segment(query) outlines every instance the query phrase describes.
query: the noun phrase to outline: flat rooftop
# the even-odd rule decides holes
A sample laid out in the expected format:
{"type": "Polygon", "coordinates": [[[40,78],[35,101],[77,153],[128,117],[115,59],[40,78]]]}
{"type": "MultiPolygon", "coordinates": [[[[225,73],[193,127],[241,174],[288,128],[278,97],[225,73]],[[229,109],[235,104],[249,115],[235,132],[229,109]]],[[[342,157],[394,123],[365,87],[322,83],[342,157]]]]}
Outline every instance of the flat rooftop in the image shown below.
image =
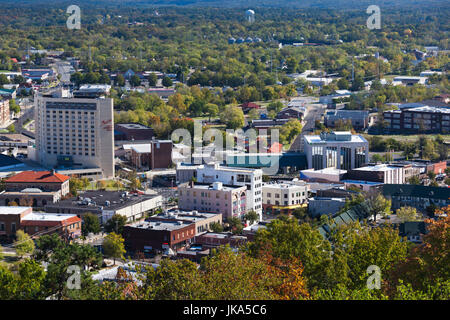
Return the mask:
{"type": "Polygon", "coordinates": [[[129,129],[133,129],[148,130],[152,130],[152,128],[146,126],[138,123],[118,123],[120,124],[116,124],[115,126],[124,128],[129,129]]]}
{"type": "Polygon", "coordinates": [[[450,114],[450,108],[444,107],[439,107],[424,105],[426,106],[422,106],[413,108],[409,108],[406,110],[404,111],[413,112],[419,112],[438,113],[443,113],[450,114]]]}
{"type": "Polygon", "coordinates": [[[325,174],[329,174],[338,175],[347,173],[347,170],[339,169],[333,167],[330,167],[326,168],[317,170],[311,169],[301,170],[302,173],[312,173],[325,174]]]}
{"type": "MultiPolygon", "coordinates": [[[[231,191],[245,187],[246,186],[238,186],[226,185],[222,184],[218,189],[214,189],[213,186],[213,184],[205,183],[206,184],[200,183],[194,183],[194,185],[193,189],[209,190],[226,191],[231,191]]],[[[189,183],[183,185],[191,188],[189,184],[189,183]]]]}
{"type": "Polygon", "coordinates": [[[77,217],[76,215],[72,214],[64,214],[44,213],[34,213],[34,212],[25,216],[22,220],[27,221],[63,221],[67,219],[77,217]]]}
{"type": "Polygon", "coordinates": [[[162,231],[172,231],[177,230],[183,228],[192,224],[192,222],[188,221],[184,221],[178,220],[172,221],[166,220],[168,221],[146,221],[131,225],[131,227],[140,229],[144,229],[162,231]]]}
{"type": "Polygon", "coordinates": [[[363,171],[385,171],[396,170],[400,168],[399,166],[392,166],[384,164],[380,164],[378,165],[356,168],[352,170],[363,171]]]}
{"type": "Polygon", "coordinates": [[[158,197],[162,197],[160,195],[140,194],[135,194],[127,193],[124,191],[85,191],[87,192],[80,193],[78,197],[62,200],[57,203],[47,205],[46,207],[57,208],[84,209],[101,210],[102,208],[106,210],[118,210],[144,201],[158,197]],[[105,205],[107,201],[109,201],[109,205],[105,205]]]}
{"type": "Polygon", "coordinates": [[[366,139],[360,135],[354,135],[350,133],[352,132],[347,132],[341,131],[343,132],[333,132],[332,134],[328,134],[325,138],[319,135],[305,135],[304,138],[308,144],[313,144],[324,143],[322,144],[331,143],[367,143],[366,139]],[[333,134],[335,137],[335,139],[330,138],[333,134]],[[343,139],[345,136],[346,140],[343,139]],[[330,137],[329,139],[327,138],[330,137]]]}
{"type": "Polygon", "coordinates": [[[371,185],[373,186],[376,185],[381,185],[384,183],[378,182],[367,181],[359,180],[343,180],[340,182],[351,184],[371,185]]]}
{"type": "Polygon", "coordinates": [[[203,167],[201,167],[197,168],[201,170],[208,169],[214,169],[218,171],[240,172],[247,173],[253,173],[256,171],[263,171],[259,169],[251,169],[238,167],[234,167],[218,166],[218,168],[213,168],[215,167],[211,165],[207,165],[203,167]]]}
{"type": "Polygon", "coordinates": [[[130,144],[126,145],[123,145],[123,149],[126,150],[132,150],[137,153],[151,153],[151,144],[130,144]]]}
{"type": "Polygon", "coordinates": [[[17,206],[0,206],[0,215],[16,214],[20,214],[29,209],[31,207],[17,206]]]}
{"type": "Polygon", "coordinates": [[[306,185],[306,184],[304,185],[288,183],[284,182],[286,183],[264,183],[262,186],[264,189],[265,187],[270,188],[287,189],[291,189],[301,187],[305,187],[306,185]]]}

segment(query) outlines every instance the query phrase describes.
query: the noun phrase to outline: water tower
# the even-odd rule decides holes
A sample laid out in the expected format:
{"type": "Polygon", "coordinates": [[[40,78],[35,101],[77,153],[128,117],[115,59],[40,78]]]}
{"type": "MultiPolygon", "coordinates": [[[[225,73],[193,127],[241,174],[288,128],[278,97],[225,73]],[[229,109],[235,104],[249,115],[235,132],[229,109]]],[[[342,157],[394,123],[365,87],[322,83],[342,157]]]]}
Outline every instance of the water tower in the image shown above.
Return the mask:
{"type": "Polygon", "coordinates": [[[245,14],[246,18],[246,19],[249,23],[253,23],[255,20],[255,12],[253,10],[249,9],[250,10],[247,10],[245,14]]]}

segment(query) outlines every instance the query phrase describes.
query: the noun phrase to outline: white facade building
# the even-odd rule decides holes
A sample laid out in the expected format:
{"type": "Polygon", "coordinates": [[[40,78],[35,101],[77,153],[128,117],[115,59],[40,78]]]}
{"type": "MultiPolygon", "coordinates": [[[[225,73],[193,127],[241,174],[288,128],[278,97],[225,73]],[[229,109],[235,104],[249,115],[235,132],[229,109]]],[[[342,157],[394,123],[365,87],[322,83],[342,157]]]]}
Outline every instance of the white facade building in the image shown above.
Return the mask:
{"type": "Polygon", "coordinates": [[[74,169],[101,168],[103,178],[110,178],[114,176],[113,98],[54,98],[50,96],[44,96],[37,94],[35,98],[36,153],[36,160],[46,167],[61,167],[74,169]]]}
{"type": "Polygon", "coordinates": [[[312,168],[318,170],[330,167],[340,169],[347,170],[361,167],[369,162],[369,143],[362,135],[354,135],[347,131],[343,131],[339,132],[333,132],[329,133],[323,132],[319,135],[304,135],[304,149],[307,159],[308,169],[312,168]]]}
{"type": "Polygon", "coordinates": [[[262,212],[262,169],[253,169],[230,167],[221,166],[216,163],[214,164],[202,165],[197,167],[196,174],[197,181],[200,183],[208,183],[221,182],[225,185],[243,186],[247,186],[246,196],[247,202],[246,206],[247,210],[254,210],[261,218],[262,212]]]}
{"type": "Polygon", "coordinates": [[[287,183],[267,183],[263,184],[262,188],[263,200],[263,205],[265,212],[274,210],[287,211],[294,210],[305,205],[308,198],[308,193],[309,187],[305,182],[303,185],[299,184],[294,184],[285,182],[287,183]]]}

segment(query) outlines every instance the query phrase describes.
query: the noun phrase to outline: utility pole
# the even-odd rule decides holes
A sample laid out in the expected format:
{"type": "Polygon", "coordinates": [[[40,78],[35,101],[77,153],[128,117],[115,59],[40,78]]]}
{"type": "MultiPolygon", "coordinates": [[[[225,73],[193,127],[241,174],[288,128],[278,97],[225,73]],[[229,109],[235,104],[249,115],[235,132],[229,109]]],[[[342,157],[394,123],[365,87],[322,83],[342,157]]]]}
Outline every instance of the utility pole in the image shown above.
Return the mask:
{"type": "Polygon", "coordinates": [[[352,86],[354,82],[354,59],[352,56],[352,86]]]}

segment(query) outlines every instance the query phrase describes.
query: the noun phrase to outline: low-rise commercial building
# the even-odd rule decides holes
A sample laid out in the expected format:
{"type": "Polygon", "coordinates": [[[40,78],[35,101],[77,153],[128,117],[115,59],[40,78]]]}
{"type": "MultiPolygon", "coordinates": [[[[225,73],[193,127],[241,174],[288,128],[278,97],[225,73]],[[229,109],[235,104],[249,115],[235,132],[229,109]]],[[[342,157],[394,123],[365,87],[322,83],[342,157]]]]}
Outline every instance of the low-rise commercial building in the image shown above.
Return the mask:
{"type": "Polygon", "coordinates": [[[246,186],[246,210],[254,210],[260,217],[262,213],[262,177],[263,171],[260,169],[254,169],[239,167],[222,166],[216,163],[211,164],[193,166],[189,165],[187,166],[181,165],[177,166],[177,180],[179,184],[181,180],[188,181],[194,176],[199,183],[213,184],[215,182],[220,182],[224,185],[233,186],[246,186]]]}
{"type": "Polygon", "coordinates": [[[383,112],[384,121],[386,125],[386,129],[393,132],[414,133],[418,132],[431,133],[446,133],[450,132],[450,108],[444,107],[430,106],[426,104],[414,104],[414,107],[403,107],[399,106],[401,110],[391,110],[383,112]]]}
{"type": "Polygon", "coordinates": [[[32,207],[8,206],[0,206],[0,239],[8,241],[12,241],[15,237],[16,232],[20,229],[20,223],[23,217],[24,217],[32,212],[32,207]]]}
{"type": "Polygon", "coordinates": [[[129,154],[128,157],[132,165],[138,170],[147,170],[169,168],[172,164],[172,149],[173,143],[169,140],[152,140],[148,143],[138,144],[128,144],[123,146],[124,150],[129,154]]]}
{"type": "Polygon", "coordinates": [[[191,241],[195,236],[195,223],[187,221],[182,221],[178,220],[172,221],[146,221],[131,225],[124,226],[123,232],[125,243],[125,247],[127,251],[136,252],[143,252],[147,251],[171,249],[175,251],[182,250],[191,243],[191,241]]]}
{"type": "Polygon", "coordinates": [[[194,210],[186,210],[175,209],[165,212],[165,213],[150,217],[147,221],[154,221],[158,220],[165,221],[175,221],[173,220],[182,221],[187,221],[191,222],[195,224],[195,234],[197,235],[201,234],[205,232],[212,231],[211,225],[215,223],[222,224],[222,213],[215,213],[201,212],[194,210]]]}
{"type": "Polygon", "coordinates": [[[363,167],[350,170],[347,173],[347,179],[352,180],[359,180],[366,181],[379,182],[389,184],[403,184],[406,182],[404,172],[404,167],[400,165],[376,164],[378,165],[370,165],[363,167]]]}
{"type": "Polygon", "coordinates": [[[343,177],[344,177],[347,172],[347,170],[338,169],[331,167],[322,169],[318,170],[310,169],[300,171],[300,179],[307,180],[307,181],[328,182],[332,182],[339,183],[343,177]]]}
{"type": "Polygon", "coordinates": [[[22,218],[20,226],[25,232],[32,236],[37,236],[46,234],[57,233],[70,240],[81,236],[81,228],[82,222],[80,218],[75,215],[67,214],[32,213],[31,213],[22,218]]]}
{"type": "Polygon", "coordinates": [[[73,239],[77,237],[81,234],[81,219],[74,215],[60,214],[33,213],[32,208],[30,207],[16,206],[0,206],[0,239],[10,242],[15,239],[16,233],[20,229],[32,236],[37,237],[46,234],[57,233],[63,236],[67,239],[73,239]]]}
{"type": "Polygon", "coordinates": [[[87,213],[97,214],[99,216],[101,223],[105,223],[115,214],[124,215],[129,223],[139,220],[144,219],[147,213],[151,213],[162,206],[162,195],[151,195],[132,193],[121,191],[87,191],[82,193],[77,197],[63,200],[57,203],[45,205],[45,211],[51,213],[65,213],[74,214],[79,217],[83,217],[87,213]]]}
{"type": "Polygon", "coordinates": [[[320,215],[332,215],[336,213],[344,206],[346,201],[345,198],[333,198],[319,197],[309,198],[308,209],[309,213],[312,217],[316,217],[320,215]]]}
{"type": "Polygon", "coordinates": [[[450,188],[425,186],[419,185],[413,185],[405,184],[400,186],[395,184],[386,184],[381,187],[383,195],[392,201],[392,209],[395,210],[404,206],[411,206],[422,212],[426,212],[427,208],[432,204],[438,207],[442,207],[450,205],[450,188]]]}
{"type": "Polygon", "coordinates": [[[369,122],[369,111],[353,110],[333,110],[331,111],[327,111],[324,118],[324,122],[325,126],[332,128],[336,127],[340,124],[344,124],[350,122],[354,129],[367,129],[369,122]]]}
{"type": "Polygon", "coordinates": [[[306,207],[306,203],[308,198],[308,184],[301,185],[286,183],[269,183],[262,186],[263,212],[267,214],[276,214],[280,213],[287,214],[291,214],[296,209],[302,207],[306,207]]]}
{"type": "Polygon", "coordinates": [[[244,186],[240,186],[224,185],[220,182],[215,182],[212,184],[203,184],[191,182],[178,186],[178,192],[179,196],[178,203],[179,208],[183,210],[196,210],[204,212],[221,213],[224,219],[235,217],[242,217],[247,212],[246,199],[246,194],[247,188],[244,186]]]}
{"type": "Polygon", "coordinates": [[[307,158],[308,168],[313,168],[317,170],[332,167],[334,168],[347,170],[361,167],[369,162],[369,143],[362,135],[354,135],[350,132],[346,131],[341,131],[339,132],[330,132],[332,133],[323,132],[319,135],[304,135],[304,149],[307,158]]]}
{"type": "Polygon", "coordinates": [[[151,140],[154,136],[154,130],[147,126],[141,124],[135,123],[120,123],[114,125],[114,137],[115,141],[130,141],[151,140]]]}

